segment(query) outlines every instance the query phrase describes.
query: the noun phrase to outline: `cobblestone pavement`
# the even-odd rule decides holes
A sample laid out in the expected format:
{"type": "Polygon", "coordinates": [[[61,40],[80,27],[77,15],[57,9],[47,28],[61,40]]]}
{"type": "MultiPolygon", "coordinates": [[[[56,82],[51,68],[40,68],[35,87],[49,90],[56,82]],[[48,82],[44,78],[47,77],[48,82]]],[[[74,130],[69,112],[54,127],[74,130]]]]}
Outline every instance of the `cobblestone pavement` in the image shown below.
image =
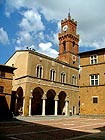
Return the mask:
{"type": "Polygon", "coordinates": [[[105,119],[103,118],[81,118],[78,116],[72,116],[67,117],[63,116],[48,116],[42,117],[44,116],[39,116],[25,117],[19,116],[9,121],[0,121],[0,140],[105,140],[105,119]]]}

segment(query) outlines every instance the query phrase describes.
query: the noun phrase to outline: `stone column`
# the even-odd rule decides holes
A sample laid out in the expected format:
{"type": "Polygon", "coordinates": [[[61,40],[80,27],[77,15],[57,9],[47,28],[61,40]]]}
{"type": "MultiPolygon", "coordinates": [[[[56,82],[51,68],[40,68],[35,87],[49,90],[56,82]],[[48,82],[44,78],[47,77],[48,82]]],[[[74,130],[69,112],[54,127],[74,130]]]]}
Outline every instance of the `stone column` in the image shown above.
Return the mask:
{"type": "Polygon", "coordinates": [[[17,105],[18,95],[16,95],[15,106],[15,114],[13,115],[17,115],[18,114],[17,105]]]}
{"type": "Polygon", "coordinates": [[[44,99],[43,98],[42,107],[42,116],[45,116],[45,104],[46,100],[44,99]]]}
{"type": "Polygon", "coordinates": [[[69,110],[69,102],[68,98],[66,98],[65,103],[65,114],[67,117],[69,110]]]}
{"type": "Polygon", "coordinates": [[[56,96],[55,99],[55,110],[54,115],[57,116],[58,110],[58,96],[56,96]]]}
{"type": "Polygon", "coordinates": [[[42,116],[45,116],[45,112],[46,102],[46,94],[44,94],[42,98],[43,102],[42,100],[42,116]]]}
{"type": "Polygon", "coordinates": [[[58,106],[58,100],[55,100],[55,114],[54,112],[55,116],[57,116],[58,106]]]}
{"type": "Polygon", "coordinates": [[[31,116],[31,103],[33,96],[30,96],[29,99],[29,116],[31,116]]]}
{"type": "Polygon", "coordinates": [[[25,97],[23,97],[23,105],[22,112],[22,116],[24,116],[25,104],[25,97]]]}

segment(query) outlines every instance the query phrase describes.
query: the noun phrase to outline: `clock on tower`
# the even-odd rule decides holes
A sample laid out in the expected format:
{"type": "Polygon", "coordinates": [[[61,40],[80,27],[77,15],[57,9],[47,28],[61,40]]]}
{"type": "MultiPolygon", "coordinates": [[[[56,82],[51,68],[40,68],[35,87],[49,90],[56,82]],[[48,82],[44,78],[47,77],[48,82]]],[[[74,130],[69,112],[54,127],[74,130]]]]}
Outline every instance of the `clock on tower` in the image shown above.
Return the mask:
{"type": "Polygon", "coordinates": [[[63,31],[67,31],[68,27],[68,25],[64,25],[63,27],[63,31]]]}

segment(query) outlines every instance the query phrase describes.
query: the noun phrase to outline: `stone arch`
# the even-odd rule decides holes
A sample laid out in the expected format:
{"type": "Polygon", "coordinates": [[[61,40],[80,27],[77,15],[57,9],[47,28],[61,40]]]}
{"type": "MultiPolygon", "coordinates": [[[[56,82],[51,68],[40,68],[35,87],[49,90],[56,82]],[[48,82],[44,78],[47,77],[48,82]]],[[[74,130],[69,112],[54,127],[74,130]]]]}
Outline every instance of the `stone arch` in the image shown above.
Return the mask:
{"type": "Polygon", "coordinates": [[[33,98],[32,97],[31,108],[31,114],[34,115],[42,115],[42,97],[44,92],[42,91],[44,90],[39,87],[37,87],[33,90],[32,94],[33,98]]]}
{"type": "Polygon", "coordinates": [[[23,91],[22,87],[19,87],[17,90],[16,94],[17,96],[17,109],[19,114],[22,114],[23,110],[23,91]]]}
{"type": "Polygon", "coordinates": [[[53,90],[52,89],[48,90],[48,91],[46,95],[47,99],[46,100],[46,109],[44,110],[46,110],[45,114],[48,115],[54,115],[55,103],[54,99],[56,94],[57,93],[53,90]]]}
{"type": "Polygon", "coordinates": [[[58,115],[62,115],[64,113],[65,103],[66,96],[67,96],[65,92],[63,91],[61,91],[58,96],[59,100],[58,101],[58,115]]]}

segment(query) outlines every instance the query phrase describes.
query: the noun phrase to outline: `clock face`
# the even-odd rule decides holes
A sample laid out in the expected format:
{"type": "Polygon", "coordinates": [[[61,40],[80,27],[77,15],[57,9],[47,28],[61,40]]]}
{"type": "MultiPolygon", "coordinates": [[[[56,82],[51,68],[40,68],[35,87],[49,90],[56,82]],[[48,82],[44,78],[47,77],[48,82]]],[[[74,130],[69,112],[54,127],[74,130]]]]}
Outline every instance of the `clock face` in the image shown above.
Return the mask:
{"type": "Polygon", "coordinates": [[[63,25],[63,31],[67,31],[68,27],[66,24],[64,27],[63,25]]]}

